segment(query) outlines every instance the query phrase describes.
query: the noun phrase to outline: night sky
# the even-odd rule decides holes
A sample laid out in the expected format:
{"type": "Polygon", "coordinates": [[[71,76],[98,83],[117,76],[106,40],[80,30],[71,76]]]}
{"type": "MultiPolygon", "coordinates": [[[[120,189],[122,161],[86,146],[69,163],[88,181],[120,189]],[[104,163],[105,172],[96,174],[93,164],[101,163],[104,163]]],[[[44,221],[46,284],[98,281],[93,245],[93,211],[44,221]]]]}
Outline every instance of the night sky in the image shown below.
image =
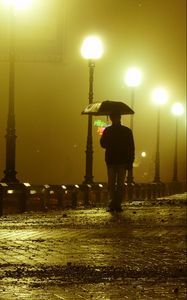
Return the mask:
{"type": "MultiPolygon", "coordinates": [[[[151,99],[152,89],[161,86],[167,89],[169,94],[168,102],[161,108],[161,133],[160,138],[161,174],[161,180],[168,181],[172,180],[175,136],[175,125],[176,117],[171,114],[171,105],[176,102],[186,103],[186,0],[39,0],[35,0],[28,11],[18,13],[16,17],[16,42],[17,56],[15,78],[15,89],[16,141],[16,163],[17,177],[20,181],[41,184],[59,184],[82,183],[85,173],[85,155],[87,128],[87,116],[81,115],[82,111],[88,103],[88,62],[80,55],[80,47],[85,37],[93,34],[100,37],[104,46],[104,53],[101,59],[97,61],[94,73],[94,101],[113,100],[123,101],[130,105],[131,101],[131,90],[124,84],[123,77],[129,67],[136,66],[142,71],[142,83],[135,91],[134,135],[136,148],[136,165],[134,169],[135,181],[152,181],[154,177],[154,164],[156,148],[156,132],[157,108],[151,99]],[[141,151],[147,152],[146,158],[141,158],[141,151]]],[[[8,12],[0,1],[0,174],[2,179],[5,166],[5,138],[7,122],[9,70],[8,55],[8,12]]],[[[94,154],[93,169],[94,181],[106,181],[106,169],[104,159],[104,150],[100,147],[97,127],[93,126],[94,154]]],[[[185,113],[178,120],[178,173],[180,181],[185,179],[185,142],[186,130],[185,113]]],[[[129,126],[129,116],[122,117],[123,124],[129,126]]],[[[98,119],[108,122],[105,117],[94,118],[93,122],[98,119]]]]}

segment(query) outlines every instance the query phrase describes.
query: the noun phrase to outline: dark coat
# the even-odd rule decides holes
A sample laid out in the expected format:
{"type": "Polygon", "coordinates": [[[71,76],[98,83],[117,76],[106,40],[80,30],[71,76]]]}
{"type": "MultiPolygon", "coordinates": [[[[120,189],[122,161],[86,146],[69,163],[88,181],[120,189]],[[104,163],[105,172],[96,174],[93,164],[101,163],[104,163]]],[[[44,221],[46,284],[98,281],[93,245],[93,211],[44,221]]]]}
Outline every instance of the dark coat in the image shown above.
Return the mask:
{"type": "Polygon", "coordinates": [[[100,142],[101,147],[105,148],[106,149],[105,154],[105,160],[107,165],[112,164],[126,164],[128,169],[132,168],[132,166],[134,159],[134,154],[135,150],[134,141],[133,137],[132,130],[127,127],[120,124],[116,125],[112,125],[105,128],[101,137],[100,142]]]}

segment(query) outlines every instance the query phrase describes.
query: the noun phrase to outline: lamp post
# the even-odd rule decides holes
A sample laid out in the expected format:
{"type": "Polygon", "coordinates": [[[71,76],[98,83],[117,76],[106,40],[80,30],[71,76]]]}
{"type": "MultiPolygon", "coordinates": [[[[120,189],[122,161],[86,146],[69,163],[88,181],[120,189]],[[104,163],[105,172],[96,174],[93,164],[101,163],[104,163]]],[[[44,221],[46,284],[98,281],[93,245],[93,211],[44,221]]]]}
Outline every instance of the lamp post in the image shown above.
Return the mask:
{"type": "MultiPolygon", "coordinates": [[[[131,107],[134,111],[135,99],[135,87],[139,86],[141,84],[142,74],[140,70],[138,68],[132,67],[127,72],[124,77],[124,81],[128,87],[129,86],[131,89],[131,107]]],[[[130,127],[133,132],[133,114],[131,115],[130,126],[130,127]]]]}
{"type": "Polygon", "coordinates": [[[183,106],[181,103],[178,102],[173,104],[171,110],[173,114],[174,115],[176,116],[176,120],[175,137],[175,145],[173,167],[173,181],[177,182],[178,180],[178,117],[182,115],[184,111],[183,106]]]}
{"type": "MultiPolygon", "coordinates": [[[[84,58],[88,60],[89,74],[89,97],[88,95],[89,104],[93,103],[93,86],[94,76],[95,60],[100,58],[101,57],[103,53],[103,49],[102,44],[99,38],[95,36],[91,36],[86,38],[83,42],[81,49],[81,54],[84,58]]],[[[89,114],[88,119],[87,137],[86,152],[86,169],[84,179],[85,177],[84,183],[87,184],[92,184],[93,182],[93,147],[92,126],[92,116],[90,115],[89,114]]]]}
{"type": "MultiPolygon", "coordinates": [[[[131,67],[127,72],[124,77],[124,80],[125,84],[131,88],[131,107],[134,111],[135,99],[135,88],[140,85],[142,77],[142,73],[141,72],[138,68],[134,67],[131,67]]],[[[128,169],[128,174],[127,181],[128,183],[132,183],[133,181],[133,169],[129,170],[128,169]]],[[[130,127],[133,133],[134,125],[134,116],[133,113],[130,117],[130,127]]]]}
{"type": "Polygon", "coordinates": [[[4,172],[5,176],[1,181],[8,183],[19,183],[19,181],[16,177],[17,173],[15,169],[16,151],[16,138],[15,115],[15,108],[14,110],[15,104],[15,47],[16,31],[15,33],[16,27],[16,10],[24,9],[32,0],[3,0],[4,4],[8,6],[9,10],[9,40],[9,92],[8,111],[7,126],[6,137],[5,135],[6,141],[6,164],[4,172]]]}
{"type": "Polygon", "coordinates": [[[168,95],[167,91],[163,88],[155,88],[152,94],[152,98],[154,102],[158,105],[157,114],[157,131],[156,144],[156,148],[155,167],[155,171],[154,182],[156,183],[160,183],[160,105],[161,105],[165,104],[168,99],[168,95]]]}

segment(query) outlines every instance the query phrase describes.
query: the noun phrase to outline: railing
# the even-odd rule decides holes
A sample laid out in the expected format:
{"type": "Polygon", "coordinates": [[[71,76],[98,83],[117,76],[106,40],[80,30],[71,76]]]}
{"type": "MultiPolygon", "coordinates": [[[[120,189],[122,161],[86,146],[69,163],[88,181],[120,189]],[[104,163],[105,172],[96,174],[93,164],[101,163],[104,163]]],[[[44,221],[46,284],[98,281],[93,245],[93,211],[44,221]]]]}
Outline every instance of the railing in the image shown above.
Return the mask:
{"type": "MultiPolygon", "coordinates": [[[[33,185],[26,183],[22,184],[8,184],[0,183],[0,217],[4,214],[18,213],[22,213],[26,211],[45,211],[55,209],[66,209],[70,208],[74,209],[79,208],[106,207],[108,198],[107,185],[106,183],[95,183],[91,185],[87,184],[77,185],[33,185]]],[[[186,182],[171,182],[167,183],[146,183],[124,184],[124,202],[127,201],[155,200],[157,198],[180,193],[186,192],[186,182]]]]}

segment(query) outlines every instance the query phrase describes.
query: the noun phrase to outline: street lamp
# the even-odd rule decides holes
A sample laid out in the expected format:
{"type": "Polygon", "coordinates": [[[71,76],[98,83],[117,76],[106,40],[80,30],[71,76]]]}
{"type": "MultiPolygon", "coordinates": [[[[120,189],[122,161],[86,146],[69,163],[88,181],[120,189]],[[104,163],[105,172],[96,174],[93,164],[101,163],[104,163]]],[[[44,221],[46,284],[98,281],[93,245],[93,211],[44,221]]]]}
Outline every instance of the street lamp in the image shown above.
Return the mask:
{"type": "Polygon", "coordinates": [[[172,113],[172,114],[176,116],[176,121],[175,138],[175,149],[174,153],[173,170],[173,181],[177,182],[178,180],[178,117],[182,115],[184,111],[183,105],[180,103],[178,102],[173,104],[171,109],[172,113]]]}
{"type": "Polygon", "coordinates": [[[152,95],[152,99],[158,107],[157,114],[157,134],[156,145],[156,149],[155,168],[155,172],[154,181],[155,183],[159,183],[160,181],[160,106],[164,104],[165,104],[168,99],[168,95],[167,91],[163,88],[159,87],[154,89],[152,95]]]}
{"type": "MultiPolygon", "coordinates": [[[[134,67],[131,67],[127,72],[124,77],[124,80],[125,84],[131,88],[131,107],[134,111],[135,97],[135,87],[139,86],[141,82],[142,77],[142,73],[141,72],[138,68],[134,67]]],[[[133,181],[133,169],[129,170],[128,169],[128,173],[127,182],[132,183],[133,181]]],[[[134,116],[133,113],[130,117],[130,127],[133,133],[134,121],[134,116]]]]}
{"type": "Polygon", "coordinates": [[[17,183],[20,181],[16,177],[17,173],[15,169],[16,147],[16,139],[15,116],[14,108],[15,104],[15,41],[16,35],[15,37],[16,14],[16,10],[20,9],[24,9],[25,7],[31,3],[31,0],[3,0],[3,3],[7,5],[9,9],[10,17],[9,45],[9,91],[8,114],[7,124],[6,139],[6,166],[4,172],[5,175],[1,182],[12,183],[17,183]]]}
{"type": "MultiPolygon", "coordinates": [[[[135,99],[135,87],[139,86],[141,83],[142,75],[141,71],[137,68],[135,67],[131,67],[127,72],[124,77],[124,81],[127,86],[131,87],[131,108],[134,109],[135,99]]],[[[131,115],[130,126],[130,127],[133,132],[133,114],[131,115]]]]}
{"type": "MultiPolygon", "coordinates": [[[[91,36],[86,38],[83,42],[81,49],[81,54],[84,58],[88,60],[89,74],[89,94],[88,101],[89,99],[89,104],[93,103],[93,82],[94,74],[95,60],[100,58],[102,56],[103,52],[103,47],[101,41],[98,37],[94,36],[91,36]]],[[[90,114],[88,117],[87,142],[86,149],[86,171],[84,183],[88,184],[93,183],[93,148],[92,127],[92,117],[90,114]]]]}

